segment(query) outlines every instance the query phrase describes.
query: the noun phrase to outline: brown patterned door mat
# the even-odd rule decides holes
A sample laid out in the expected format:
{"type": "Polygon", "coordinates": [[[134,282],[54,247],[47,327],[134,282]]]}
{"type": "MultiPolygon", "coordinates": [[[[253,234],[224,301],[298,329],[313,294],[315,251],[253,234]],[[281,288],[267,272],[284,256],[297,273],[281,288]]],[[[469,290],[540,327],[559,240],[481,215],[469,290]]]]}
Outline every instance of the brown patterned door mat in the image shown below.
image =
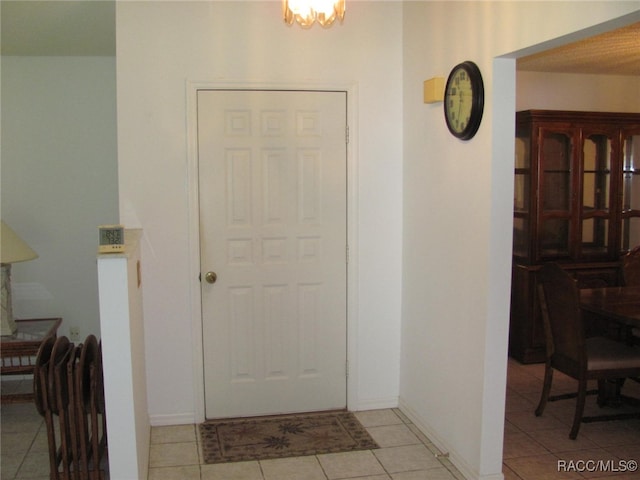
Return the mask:
{"type": "Polygon", "coordinates": [[[379,447],[353,414],[345,411],[334,412],[326,412],[284,415],[235,419],[209,420],[199,425],[205,463],[218,463],[257,460],[371,449],[379,447]]]}

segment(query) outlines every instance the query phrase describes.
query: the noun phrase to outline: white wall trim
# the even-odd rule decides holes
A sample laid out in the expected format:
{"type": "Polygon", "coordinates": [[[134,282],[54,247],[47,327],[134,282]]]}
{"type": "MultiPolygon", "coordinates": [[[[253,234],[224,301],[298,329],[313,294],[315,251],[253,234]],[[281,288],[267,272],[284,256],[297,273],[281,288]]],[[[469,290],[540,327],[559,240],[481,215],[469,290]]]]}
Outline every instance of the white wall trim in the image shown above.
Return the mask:
{"type": "Polygon", "coordinates": [[[188,425],[196,423],[194,413],[183,413],[185,414],[165,415],[162,414],[158,415],[150,415],[149,418],[150,423],[153,427],[166,426],[184,425],[188,425]]]}
{"type": "Polygon", "coordinates": [[[192,352],[194,383],[194,422],[199,423],[205,420],[204,376],[202,323],[202,303],[199,277],[200,271],[199,194],[198,187],[197,130],[197,91],[202,90],[285,90],[329,91],[347,91],[347,110],[346,115],[349,128],[349,142],[347,148],[347,239],[349,246],[350,259],[347,268],[347,353],[348,365],[347,388],[347,409],[357,411],[358,403],[358,261],[358,126],[358,85],[354,83],[317,83],[307,82],[291,83],[269,82],[223,82],[186,80],[187,164],[187,187],[189,217],[188,236],[189,245],[190,299],[190,311],[192,335],[192,352]]]}
{"type": "Polygon", "coordinates": [[[361,399],[356,408],[349,409],[355,411],[363,411],[370,410],[387,409],[398,408],[399,404],[399,397],[393,395],[393,397],[374,399],[361,399]]]}
{"type": "Polygon", "coordinates": [[[443,440],[434,429],[429,426],[425,419],[420,416],[417,412],[410,407],[400,397],[399,404],[399,408],[402,413],[406,415],[417,428],[432,442],[441,454],[447,454],[450,461],[460,472],[466,479],[489,480],[504,480],[504,474],[481,475],[466,462],[463,456],[459,454],[455,448],[443,440]]]}

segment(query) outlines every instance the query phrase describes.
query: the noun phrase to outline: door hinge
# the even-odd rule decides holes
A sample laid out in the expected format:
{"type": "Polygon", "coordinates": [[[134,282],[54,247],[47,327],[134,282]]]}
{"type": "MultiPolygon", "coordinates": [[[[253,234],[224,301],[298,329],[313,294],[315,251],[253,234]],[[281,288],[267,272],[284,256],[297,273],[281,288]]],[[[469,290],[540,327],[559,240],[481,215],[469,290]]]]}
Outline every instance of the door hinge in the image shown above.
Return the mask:
{"type": "Polygon", "coordinates": [[[350,258],[350,251],[348,243],[346,246],[346,264],[349,264],[350,258]]]}
{"type": "Polygon", "coordinates": [[[349,142],[350,138],[349,139],[350,133],[349,127],[348,124],[345,128],[345,142],[348,146],[349,142]]]}
{"type": "Polygon", "coordinates": [[[345,362],[345,376],[348,380],[349,376],[349,363],[347,359],[345,362]]]}

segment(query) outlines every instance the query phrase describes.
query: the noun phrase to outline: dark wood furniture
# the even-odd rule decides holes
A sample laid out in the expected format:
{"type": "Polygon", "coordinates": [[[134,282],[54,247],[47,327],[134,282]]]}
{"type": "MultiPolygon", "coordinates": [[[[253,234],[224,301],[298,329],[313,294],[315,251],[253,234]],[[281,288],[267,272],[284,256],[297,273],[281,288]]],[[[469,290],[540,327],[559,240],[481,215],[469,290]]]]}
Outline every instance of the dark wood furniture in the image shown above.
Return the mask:
{"type": "Polygon", "coordinates": [[[640,286],[640,244],[627,253],[622,260],[622,267],[624,282],[624,286],[640,286]]]}
{"type": "MultiPolygon", "coordinates": [[[[0,375],[28,375],[33,374],[36,356],[43,340],[50,336],[55,338],[62,319],[58,318],[45,318],[39,319],[16,320],[17,330],[15,334],[0,337],[1,341],[0,349],[2,362],[0,370],[0,375]]],[[[33,401],[33,392],[12,394],[2,392],[2,403],[12,403],[33,401]]]]}
{"type": "MultiPolygon", "coordinates": [[[[624,283],[625,286],[640,286],[640,245],[633,249],[622,258],[622,267],[624,283]]],[[[631,326],[630,334],[629,334],[631,342],[640,346],[640,325],[631,326]]]]}
{"type": "Polygon", "coordinates": [[[93,335],[89,335],[83,344],[75,345],[64,336],[57,338],[49,337],[43,341],[37,356],[34,369],[35,405],[38,412],[44,417],[47,433],[51,480],[108,480],[108,453],[101,345],[93,335]]]}
{"type": "Polygon", "coordinates": [[[640,286],[625,286],[621,287],[616,287],[589,289],[584,289],[580,291],[580,305],[583,310],[628,326],[640,328],[640,286]]]}
{"type": "Polygon", "coordinates": [[[640,114],[530,110],[516,113],[516,140],[511,311],[509,351],[511,356],[524,363],[543,362],[545,357],[543,328],[537,295],[538,271],[545,262],[558,262],[577,280],[579,288],[618,286],[622,283],[621,256],[640,243],[640,163],[640,114]]]}
{"type": "MultiPolygon", "coordinates": [[[[539,271],[539,296],[546,340],[545,374],[540,402],[535,412],[536,416],[541,416],[548,401],[577,397],[573,422],[569,437],[575,440],[582,422],[617,420],[629,418],[640,418],[640,409],[635,413],[583,417],[587,391],[587,381],[598,380],[598,403],[601,407],[606,404],[609,391],[607,383],[630,377],[640,376],[640,350],[624,343],[604,337],[596,337],[586,338],[580,299],[581,295],[573,278],[556,263],[547,263],[539,271]],[[551,387],[554,369],[578,380],[577,395],[568,395],[550,396],[551,387]]],[[[619,289],[615,289],[609,301],[591,302],[586,305],[610,305],[615,314],[624,317],[630,312],[624,307],[631,298],[619,289]]],[[[584,295],[583,303],[587,297],[595,300],[608,298],[607,291],[602,295],[584,295]]]]}

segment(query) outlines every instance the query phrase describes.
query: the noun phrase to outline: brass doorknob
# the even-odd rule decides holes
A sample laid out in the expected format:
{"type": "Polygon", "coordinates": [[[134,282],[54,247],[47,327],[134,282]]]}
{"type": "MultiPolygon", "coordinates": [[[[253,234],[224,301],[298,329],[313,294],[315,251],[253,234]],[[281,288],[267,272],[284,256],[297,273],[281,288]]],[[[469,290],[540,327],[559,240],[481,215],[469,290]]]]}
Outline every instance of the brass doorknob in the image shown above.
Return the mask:
{"type": "Polygon", "coordinates": [[[217,275],[215,272],[211,271],[210,271],[205,274],[205,279],[208,283],[213,284],[215,283],[217,279],[217,275]]]}

